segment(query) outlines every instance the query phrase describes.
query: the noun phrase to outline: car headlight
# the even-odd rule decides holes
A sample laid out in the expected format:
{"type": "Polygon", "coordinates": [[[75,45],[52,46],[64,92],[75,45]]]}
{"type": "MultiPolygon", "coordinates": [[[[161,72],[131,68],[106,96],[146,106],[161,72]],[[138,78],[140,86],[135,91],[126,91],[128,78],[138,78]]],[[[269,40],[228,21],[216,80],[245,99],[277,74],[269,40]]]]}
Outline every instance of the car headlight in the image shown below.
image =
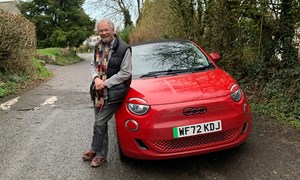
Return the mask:
{"type": "Polygon", "coordinates": [[[150,107],[147,103],[148,102],[144,100],[139,98],[131,98],[127,104],[127,107],[130,112],[136,115],[143,115],[147,113],[149,111],[150,107]]]}
{"type": "Polygon", "coordinates": [[[231,94],[231,99],[232,97],[233,101],[237,102],[241,100],[242,98],[242,91],[239,87],[238,85],[234,84],[231,88],[230,90],[231,94]]]}

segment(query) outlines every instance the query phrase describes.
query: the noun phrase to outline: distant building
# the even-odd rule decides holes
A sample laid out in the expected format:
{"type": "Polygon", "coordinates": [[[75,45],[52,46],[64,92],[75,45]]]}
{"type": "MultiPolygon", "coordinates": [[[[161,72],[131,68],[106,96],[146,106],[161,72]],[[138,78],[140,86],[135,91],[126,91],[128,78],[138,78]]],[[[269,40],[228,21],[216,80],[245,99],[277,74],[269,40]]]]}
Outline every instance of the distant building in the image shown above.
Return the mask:
{"type": "Polygon", "coordinates": [[[17,0],[0,0],[0,9],[4,10],[6,12],[14,14],[20,14],[20,12],[17,6],[18,2],[17,0]]]}
{"type": "Polygon", "coordinates": [[[101,38],[99,37],[101,36],[90,36],[90,37],[86,39],[83,43],[83,45],[93,46],[98,42],[99,42],[101,38]]]}

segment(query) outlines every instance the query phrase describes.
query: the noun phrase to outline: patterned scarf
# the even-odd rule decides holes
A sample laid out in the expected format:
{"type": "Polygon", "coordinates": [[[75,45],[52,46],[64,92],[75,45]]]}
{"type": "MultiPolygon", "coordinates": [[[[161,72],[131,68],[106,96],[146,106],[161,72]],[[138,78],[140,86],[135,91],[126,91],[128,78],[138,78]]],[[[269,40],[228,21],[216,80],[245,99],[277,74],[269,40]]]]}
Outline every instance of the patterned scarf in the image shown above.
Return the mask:
{"type": "MultiPolygon", "coordinates": [[[[109,46],[108,44],[104,44],[101,40],[100,42],[97,49],[96,47],[96,62],[95,64],[97,73],[99,78],[104,81],[107,79],[107,72],[108,62],[109,50],[109,46]]],[[[96,91],[96,95],[94,103],[95,107],[99,110],[102,110],[104,103],[105,94],[104,93],[104,87],[103,89],[96,91]]]]}

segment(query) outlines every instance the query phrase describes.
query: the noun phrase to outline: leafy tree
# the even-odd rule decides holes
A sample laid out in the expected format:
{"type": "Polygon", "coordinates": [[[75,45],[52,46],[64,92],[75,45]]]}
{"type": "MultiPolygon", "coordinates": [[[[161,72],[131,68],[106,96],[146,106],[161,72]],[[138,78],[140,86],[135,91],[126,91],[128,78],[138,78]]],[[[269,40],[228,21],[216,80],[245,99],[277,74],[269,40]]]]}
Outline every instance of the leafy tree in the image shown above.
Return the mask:
{"type": "Polygon", "coordinates": [[[170,37],[170,29],[174,27],[169,25],[168,21],[170,21],[169,17],[171,16],[168,4],[170,0],[158,1],[152,1],[146,0],[144,6],[142,14],[144,14],[143,15],[136,27],[133,30],[129,37],[129,42],[133,43],[145,40],[162,39],[160,38],[170,37]]]}
{"type": "Polygon", "coordinates": [[[131,33],[133,29],[133,26],[127,26],[127,27],[122,30],[123,31],[117,32],[118,37],[124,41],[128,43],[129,43],[129,36],[131,33]]]}
{"type": "Polygon", "coordinates": [[[281,66],[284,67],[289,67],[297,64],[298,59],[297,58],[297,50],[295,46],[294,39],[295,38],[296,26],[299,21],[299,17],[300,11],[299,12],[300,5],[299,1],[293,0],[283,0],[280,6],[280,17],[279,21],[280,27],[279,35],[278,39],[281,46],[282,58],[282,62],[281,66]]]}
{"type": "Polygon", "coordinates": [[[82,8],[83,0],[70,0],[66,1],[60,0],[34,0],[30,1],[21,1],[19,5],[19,9],[24,16],[35,24],[37,31],[36,31],[38,43],[37,43],[39,48],[52,47],[77,47],[89,36],[93,33],[95,21],[91,20],[88,15],[85,14],[82,8]]]}
{"type": "Polygon", "coordinates": [[[201,22],[201,13],[197,12],[197,10],[201,10],[202,6],[199,1],[191,0],[174,0],[169,2],[170,10],[171,13],[173,13],[173,18],[169,17],[171,18],[172,23],[179,25],[178,27],[181,27],[179,32],[178,30],[177,34],[182,38],[189,39],[195,39],[197,35],[198,36],[200,31],[202,30],[198,29],[197,23],[198,23],[200,19],[200,24],[201,22]]]}
{"type": "Polygon", "coordinates": [[[242,37],[240,23],[241,10],[240,7],[240,0],[221,0],[217,2],[215,1],[209,1],[207,4],[207,15],[205,21],[205,30],[203,39],[203,46],[209,51],[215,51],[221,54],[221,56],[227,61],[221,61],[219,62],[222,67],[228,71],[231,70],[231,74],[235,76],[235,74],[241,72],[236,70],[239,69],[244,65],[241,58],[242,50],[242,46],[243,42],[240,41],[241,37],[242,37]]]}

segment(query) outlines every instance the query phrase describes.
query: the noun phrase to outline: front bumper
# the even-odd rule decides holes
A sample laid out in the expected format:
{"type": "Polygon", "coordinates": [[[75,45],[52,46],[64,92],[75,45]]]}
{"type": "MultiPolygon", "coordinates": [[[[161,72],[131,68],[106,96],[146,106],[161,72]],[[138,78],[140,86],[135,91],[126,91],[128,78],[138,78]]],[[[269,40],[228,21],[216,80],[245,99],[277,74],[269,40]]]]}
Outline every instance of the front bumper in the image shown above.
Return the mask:
{"type": "MultiPolygon", "coordinates": [[[[252,121],[251,112],[245,114],[243,110],[243,105],[246,101],[244,98],[240,103],[231,102],[230,99],[222,98],[215,99],[215,102],[209,101],[185,102],[170,106],[171,105],[165,105],[153,106],[148,114],[142,117],[132,115],[128,111],[124,111],[124,107],[121,107],[121,111],[116,113],[116,125],[120,148],[125,155],[129,157],[138,159],[155,160],[169,159],[196,155],[223,150],[235,147],[245,141],[250,134],[252,127],[252,121]],[[174,127],[213,121],[214,120],[222,120],[222,131],[179,138],[173,138],[172,128],[174,127]],[[182,107],[192,106],[196,106],[200,104],[204,105],[208,108],[208,112],[204,114],[186,117],[182,113],[182,107]],[[130,132],[124,125],[126,120],[133,119],[139,123],[139,130],[135,132],[130,132]]],[[[127,106],[124,102],[122,106],[127,106]]]]}

